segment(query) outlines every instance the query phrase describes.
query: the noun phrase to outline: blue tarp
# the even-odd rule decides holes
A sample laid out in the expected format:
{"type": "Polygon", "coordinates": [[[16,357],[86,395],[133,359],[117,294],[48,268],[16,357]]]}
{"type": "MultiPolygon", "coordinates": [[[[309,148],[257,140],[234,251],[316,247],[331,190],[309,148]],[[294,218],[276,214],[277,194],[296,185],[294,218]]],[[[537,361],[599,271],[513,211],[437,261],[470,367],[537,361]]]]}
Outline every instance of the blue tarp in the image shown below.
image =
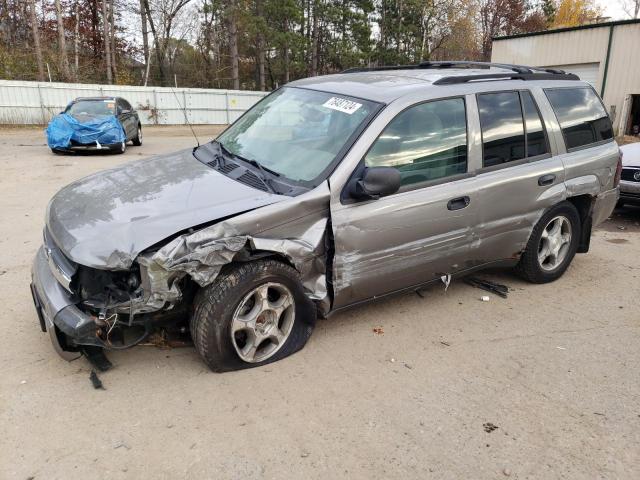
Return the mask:
{"type": "Polygon", "coordinates": [[[46,130],[47,140],[49,147],[61,149],[69,147],[71,139],[81,144],[94,144],[98,142],[102,145],[107,145],[118,144],[125,141],[126,137],[122,126],[119,120],[114,116],[100,116],[81,122],[69,114],[62,113],[51,120],[46,130]]]}

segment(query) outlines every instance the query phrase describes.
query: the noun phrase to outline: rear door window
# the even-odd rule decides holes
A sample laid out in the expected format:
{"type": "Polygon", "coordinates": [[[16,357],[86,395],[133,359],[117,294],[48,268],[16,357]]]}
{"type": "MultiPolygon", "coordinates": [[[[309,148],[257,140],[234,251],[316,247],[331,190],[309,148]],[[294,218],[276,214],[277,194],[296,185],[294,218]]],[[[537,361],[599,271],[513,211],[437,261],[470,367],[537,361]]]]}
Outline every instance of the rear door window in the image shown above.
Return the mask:
{"type": "Polygon", "coordinates": [[[613,138],[613,132],[610,119],[601,101],[591,87],[580,87],[578,88],[568,88],[544,89],[558,120],[564,137],[567,150],[582,147],[609,140],[613,138]]]}
{"type": "Polygon", "coordinates": [[[452,98],[422,103],[409,108],[397,115],[388,125],[372,146],[364,160],[367,167],[383,166],[394,167],[400,172],[402,186],[442,179],[467,172],[467,134],[465,101],[461,98],[452,98]]]}
{"type": "Polygon", "coordinates": [[[521,106],[518,92],[501,92],[497,93],[483,94],[477,96],[483,143],[483,167],[490,167],[525,158],[525,132],[521,106]]]}
{"type": "Polygon", "coordinates": [[[528,158],[546,154],[549,153],[547,138],[543,122],[538,109],[530,92],[521,90],[520,94],[525,121],[526,137],[526,150],[528,158]]]}
{"type": "Polygon", "coordinates": [[[533,97],[529,91],[510,91],[504,92],[481,94],[477,96],[483,143],[483,167],[492,167],[510,162],[538,156],[548,154],[549,150],[546,132],[543,121],[533,97]]]}

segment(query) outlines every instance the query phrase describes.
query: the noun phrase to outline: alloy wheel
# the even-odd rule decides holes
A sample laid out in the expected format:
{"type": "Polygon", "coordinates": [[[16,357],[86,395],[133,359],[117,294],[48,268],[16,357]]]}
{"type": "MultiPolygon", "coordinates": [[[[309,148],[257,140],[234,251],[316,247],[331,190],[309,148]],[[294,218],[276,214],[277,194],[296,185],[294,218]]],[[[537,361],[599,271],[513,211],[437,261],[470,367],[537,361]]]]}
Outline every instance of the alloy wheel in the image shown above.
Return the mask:
{"type": "Polygon", "coordinates": [[[543,230],[538,248],[538,261],[542,269],[546,271],[552,271],[559,267],[566,258],[570,248],[572,236],[572,230],[570,221],[564,216],[559,215],[550,220],[543,230]]]}
{"type": "Polygon", "coordinates": [[[237,353],[242,360],[249,363],[261,362],[270,358],[282,347],[290,335],[295,319],[295,301],[291,292],[284,284],[270,282],[260,285],[249,292],[240,302],[233,315],[231,327],[231,339],[237,353]]]}

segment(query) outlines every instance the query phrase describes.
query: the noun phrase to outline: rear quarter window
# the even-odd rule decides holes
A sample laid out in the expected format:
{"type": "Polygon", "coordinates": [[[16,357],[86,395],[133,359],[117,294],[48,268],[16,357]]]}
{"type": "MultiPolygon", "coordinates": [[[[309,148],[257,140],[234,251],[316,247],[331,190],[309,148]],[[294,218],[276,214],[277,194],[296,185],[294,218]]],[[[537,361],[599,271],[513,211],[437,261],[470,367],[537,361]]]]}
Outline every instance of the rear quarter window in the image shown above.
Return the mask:
{"type": "Polygon", "coordinates": [[[610,119],[601,101],[592,88],[588,87],[571,88],[545,89],[545,93],[551,104],[560,125],[564,138],[567,150],[578,148],[613,139],[613,131],[610,119]]]}

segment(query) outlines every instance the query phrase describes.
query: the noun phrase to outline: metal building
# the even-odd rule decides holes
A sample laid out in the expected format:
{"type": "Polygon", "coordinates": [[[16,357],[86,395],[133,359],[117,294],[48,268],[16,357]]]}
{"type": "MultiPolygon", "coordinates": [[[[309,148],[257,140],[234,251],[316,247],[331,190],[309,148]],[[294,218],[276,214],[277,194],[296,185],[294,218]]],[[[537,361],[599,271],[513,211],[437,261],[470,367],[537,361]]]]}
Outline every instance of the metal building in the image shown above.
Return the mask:
{"type": "Polygon", "coordinates": [[[640,127],[640,19],[611,22],[493,38],[491,62],[510,63],[561,69],[576,74],[582,79],[592,84],[603,100],[614,122],[614,129],[617,134],[631,134],[635,125],[640,127]]]}

